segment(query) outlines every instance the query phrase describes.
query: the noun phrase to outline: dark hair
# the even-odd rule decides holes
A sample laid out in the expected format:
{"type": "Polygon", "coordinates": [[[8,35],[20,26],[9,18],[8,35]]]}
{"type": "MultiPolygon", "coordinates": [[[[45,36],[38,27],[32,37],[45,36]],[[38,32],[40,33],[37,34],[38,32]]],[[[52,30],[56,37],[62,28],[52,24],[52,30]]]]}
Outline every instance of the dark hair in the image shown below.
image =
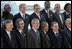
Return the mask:
{"type": "Polygon", "coordinates": [[[35,6],[39,6],[40,5],[36,4],[34,6],[35,9],[35,6]]]}
{"type": "Polygon", "coordinates": [[[51,2],[49,1],[45,1],[44,6],[46,3],[47,2],[51,2]]]}
{"type": "Polygon", "coordinates": [[[64,10],[66,10],[67,6],[72,5],[70,3],[66,3],[64,7],[64,10]]]}

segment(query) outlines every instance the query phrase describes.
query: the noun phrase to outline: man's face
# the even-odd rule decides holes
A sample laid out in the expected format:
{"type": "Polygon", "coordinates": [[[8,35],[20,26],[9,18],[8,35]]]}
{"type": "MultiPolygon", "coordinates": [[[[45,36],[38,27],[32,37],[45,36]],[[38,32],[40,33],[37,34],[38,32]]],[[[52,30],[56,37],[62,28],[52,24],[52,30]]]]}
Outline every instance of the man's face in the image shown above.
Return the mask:
{"type": "Polygon", "coordinates": [[[10,14],[11,9],[10,5],[7,5],[6,8],[6,9],[10,14]]]}
{"type": "Polygon", "coordinates": [[[44,28],[44,31],[47,32],[48,32],[48,28],[49,30],[48,26],[49,27],[47,23],[44,28]]]}
{"type": "Polygon", "coordinates": [[[60,5],[57,5],[56,7],[56,11],[60,12],[60,5]]]}
{"type": "Polygon", "coordinates": [[[33,26],[36,30],[39,29],[40,24],[38,19],[37,22],[36,20],[34,24],[33,22],[33,26]]]}
{"type": "Polygon", "coordinates": [[[23,30],[24,28],[24,22],[23,21],[19,21],[19,27],[20,25],[19,29],[23,30]]]}
{"type": "Polygon", "coordinates": [[[46,2],[45,6],[46,10],[49,9],[50,9],[50,2],[46,2]]]}
{"type": "Polygon", "coordinates": [[[69,5],[68,7],[67,5],[66,11],[70,13],[71,13],[71,5],[69,5]]]}
{"type": "Polygon", "coordinates": [[[71,28],[71,21],[68,21],[69,22],[65,25],[69,28],[71,28]]]}
{"type": "Polygon", "coordinates": [[[6,25],[6,29],[10,31],[12,31],[13,27],[13,23],[12,22],[7,24],[6,25]]]}
{"type": "Polygon", "coordinates": [[[25,13],[26,9],[26,5],[23,5],[20,7],[20,11],[23,13],[25,13]]]}
{"type": "Polygon", "coordinates": [[[35,6],[34,9],[35,12],[38,13],[40,12],[40,6],[35,6]]]}
{"type": "Polygon", "coordinates": [[[53,28],[52,26],[53,31],[58,32],[59,27],[58,24],[53,24],[53,28]]]}

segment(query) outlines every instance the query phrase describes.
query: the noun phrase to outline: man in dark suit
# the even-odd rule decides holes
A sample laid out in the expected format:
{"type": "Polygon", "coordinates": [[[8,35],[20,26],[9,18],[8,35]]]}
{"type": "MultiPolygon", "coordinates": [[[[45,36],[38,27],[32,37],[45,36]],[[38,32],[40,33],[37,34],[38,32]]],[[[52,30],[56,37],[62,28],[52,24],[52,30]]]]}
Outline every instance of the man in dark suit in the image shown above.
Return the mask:
{"type": "Polygon", "coordinates": [[[65,29],[64,28],[64,17],[62,13],[60,11],[60,4],[56,4],[55,7],[56,12],[54,14],[54,21],[57,21],[61,30],[65,29]]]}
{"type": "Polygon", "coordinates": [[[1,35],[1,48],[4,48],[4,41],[1,35]]]}
{"type": "Polygon", "coordinates": [[[59,30],[59,27],[57,22],[52,22],[51,28],[54,30],[48,33],[51,43],[51,48],[62,48],[63,42],[63,33],[62,35],[63,32],[59,30]]]}
{"type": "MultiPolygon", "coordinates": [[[[34,7],[34,12],[31,14],[30,19],[30,24],[32,20],[32,19],[36,18],[40,20],[40,24],[44,21],[46,21],[44,17],[41,15],[40,10],[40,6],[37,4],[35,4],[34,7]]],[[[41,29],[41,26],[38,28],[41,29]]]]}
{"type": "Polygon", "coordinates": [[[65,10],[63,13],[65,20],[68,18],[71,18],[71,4],[70,3],[66,3],[64,7],[64,11],[65,10]]]}
{"type": "Polygon", "coordinates": [[[66,48],[71,48],[71,18],[67,18],[65,22],[64,32],[65,38],[64,43],[66,48]]]}
{"type": "Polygon", "coordinates": [[[19,18],[23,19],[25,24],[24,28],[26,29],[24,29],[25,33],[28,31],[29,20],[30,22],[29,17],[29,15],[25,13],[26,9],[26,4],[20,4],[19,7],[20,12],[18,14],[14,15],[14,20],[13,18],[14,26],[16,29],[15,22],[18,18],[19,18]]]}
{"type": "Polygon", "coordinates": [[[28,44],[28,48],[40,48],[41,47],[40,40],[40,34],[38,30],[39,26],[39,20],[35,18],[34,18],[31,23],[32,25],[32,29],[28,31],[27,36],[28,44]]]}
{"type": "Polygon", "coordinates": [[[6,20],[4,24],[5,25],[5,29],[3,31],[2,29],[2,33],[1,31],[4,42],[4,48],[17,48],[16,37],[15,36],[15,32],[13,32],[12,27],[13,29],[13,24],[12,20],[6,20]]]}
{"type": "Polygon", "coordinates": [[[54,15],[52,11],[50,9],[50,1],[46,1],[44,5],[45,7],[45,9],[44,9],[40,12],[43,17],[45,17],[45,18],[49,25],[49,30],[51,30],[51,27],[50,26],[52,21],[54,20],[53,15],[54,15]]]}
{"type": "Polygon", "coordinates": [[[27,45],[26,40],[26,34],[24,32],[24,28],[25,30],[24,25],[24,21],[22,19],[18,19],[17,18],[16,23],[17,28],[14,30],[16,38],[18,44],[18,48],[27,48],[27,46],[26,43],[27,45]]]}
{"type": "Polygon", "coordinates": [[[11,8],[9,4],[5,4],[3,13],[3,17],[5,20],[9,19],[13,20],[13,15],[9,12],[11,12],[11,8]]]}
{"type": "Polygon", "coordinates": [[[50,48],[51,46],[50,40],[47,32],[48,32],[48,28],[49,26],[47,22],[42,22],[41,25],[41,31],[40,29],[41,35],[41,42],[42,40],[41,45],[42,45],[41,48],[50,48]]]}

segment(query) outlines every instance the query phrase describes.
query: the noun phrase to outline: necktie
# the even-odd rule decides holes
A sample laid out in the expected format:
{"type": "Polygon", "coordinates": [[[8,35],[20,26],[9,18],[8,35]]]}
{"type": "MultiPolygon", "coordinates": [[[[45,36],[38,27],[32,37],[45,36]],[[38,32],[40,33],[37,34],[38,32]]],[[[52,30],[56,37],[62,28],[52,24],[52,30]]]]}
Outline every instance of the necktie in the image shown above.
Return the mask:
{"type": "Polygon", "coordinates": [[[37,30],[36,33],[37,40],[40,40],[39,33],[37,30]]]}
{"type": "Polygon", "coordinates": [[[59,36],[59,33],[56,33],[56,37],[58,40],[59,36]]]}
{"type": "Polygon", "coordinates": [[[49,19],[50,17],[49,10],[47,10],[47,13],[49,19]]]}
{"type": "Polygon", "coordinates": [[[24,32],[22,30],[21,34],[22,32],[22,36],[24,39],[24,32]]]}
{"type": "Polygon", "coordinates": [[[59,15],[62,25],[63,24],[62,17],[63,16],[59,15]]]}
{"type": "Polygon", "coordinates": [[[23,18],[25,21],[25,14],[23,14],[23,18]]]}
{"type": "Polygon", "coordinates": [[[48,33],[46,31],[46,39],[48,37],[48,33]]]}

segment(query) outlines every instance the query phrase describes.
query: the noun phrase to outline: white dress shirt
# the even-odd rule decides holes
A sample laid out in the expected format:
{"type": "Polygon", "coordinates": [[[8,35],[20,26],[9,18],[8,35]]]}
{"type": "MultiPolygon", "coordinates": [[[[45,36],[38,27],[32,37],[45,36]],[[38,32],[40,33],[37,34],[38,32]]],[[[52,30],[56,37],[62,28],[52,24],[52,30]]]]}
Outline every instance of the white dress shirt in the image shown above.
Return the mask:
{"type": "Polygon", "coordinates": [[[11,34],[10,33],[12,32],[10,32],[6,30],[6,31],[8,35],[10,40],[11,40],[11,34]]]}
{"type": "Polygon", "coordinates": [[[24,20],[25,14],[24,12],[24,14],[20,12],[21,15],[24,20]]]}

